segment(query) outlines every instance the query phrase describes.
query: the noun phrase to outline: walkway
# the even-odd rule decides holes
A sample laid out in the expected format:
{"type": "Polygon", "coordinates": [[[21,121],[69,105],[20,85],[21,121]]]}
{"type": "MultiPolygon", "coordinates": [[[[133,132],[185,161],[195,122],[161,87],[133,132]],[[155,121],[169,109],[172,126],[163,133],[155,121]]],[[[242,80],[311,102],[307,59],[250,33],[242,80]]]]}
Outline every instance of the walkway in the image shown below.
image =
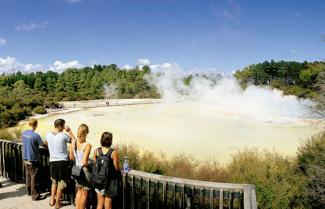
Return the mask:
{"type": "MultiPolygon", "coordinates": [[[[49,196],[45,199],[40,201],[32,201],[30,196],[26,196],[26,188],[24,184],[17,184],[1,177],[0,176],[0,181],[2,185],[0,189],[0,209],[51,209],[55,208],[48,205],[50,199],[49,194],[46,195],[49,196]]],[[[70,205],[65,206],[61,208],[63,209],[73,209],[74,207],[70,205]]]]}

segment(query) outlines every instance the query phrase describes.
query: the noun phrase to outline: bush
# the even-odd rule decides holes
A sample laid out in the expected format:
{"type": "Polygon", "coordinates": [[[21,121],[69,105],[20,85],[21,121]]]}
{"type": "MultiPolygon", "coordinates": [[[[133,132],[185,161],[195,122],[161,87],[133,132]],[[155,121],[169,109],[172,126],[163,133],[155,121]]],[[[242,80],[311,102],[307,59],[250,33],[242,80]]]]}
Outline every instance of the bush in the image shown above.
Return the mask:
{"type": "Polygon", "coordinates": [[[140,165],[140,170],[146,172],[157,174],[165,174],[166,172],[166,160],[164,156],[163,155],[159,156],[156,155],[152,152],[145,151],[141,156],[140,160],[141,164],[140,165]]]}
{"type": "Polygon", "coordinates": [[[5,140],[9,140],[11,141],[15,139],[14,135],[7,129],[0,129],[0,139],[5,140]]]}
{"type": "Polygon", "coordinates": [[[120,165],[123,165],[123,160],[125,156],[127,156],[129,161],[129,164],[130,168],[139,170],[138,169],[140,168],[140,153],[138,147],[135,145],[134,144],[128,145],[122,144],[124,145],[118,145],[120,165]]]}
{"type": "Polygon", "coordinates": [[[22,129],[20,128],[13,128],[11,131],[15,138],[15,139],[19,141],[21,139],[22,135],[22,129]]]}
{"type": "Polygon", "coordinates": [[[34,113],[39,114],[46,114],[47,113],[46,109],[42,106],[38,106],[34,108],[33,111],[34,113]]]}
{"type": "Polygon", "coordinates": [[[254,184],[256,187],[257,199],[258,207],[261,208],[306,208],[306,195],[303,190],[305,183],[304,178],[300,173],[296,172],[294,161],[293,159],[287,158],[277,153],[264,151],[263,153],[256,150],[244,150],[234,155],[228,167],[229,177],[230,177],[229,182],[244,183],[254,184]]]}
{"type": "Polygon", "coordinates": [[[305,175],[307,180],[304,188],[308,195],[310,201],[309,204],[314,208],[325,208],[325,133],[323,133],[313,137],[300,147],[298,151],[298,169],[305,175]]]}

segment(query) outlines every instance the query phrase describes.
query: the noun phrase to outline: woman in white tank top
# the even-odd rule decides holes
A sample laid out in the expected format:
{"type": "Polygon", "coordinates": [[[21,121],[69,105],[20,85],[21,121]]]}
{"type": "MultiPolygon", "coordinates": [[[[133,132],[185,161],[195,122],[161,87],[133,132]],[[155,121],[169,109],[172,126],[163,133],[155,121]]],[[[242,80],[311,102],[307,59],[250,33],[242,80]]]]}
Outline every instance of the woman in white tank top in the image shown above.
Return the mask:
{"type": "Polygon", "coordinates": [[[76,165],[82,167],[83,172],[81,172],[81,176],[76,179],[76,187],[78,188],[75,201],[76,203],[76,208],[79,209],[83,209],[86,207],[88,194],[91,187],[91,175],[88,169],[88,161],[91,148],[91,145],[85,141],[88,133],[89,133],[89,129],[87,125],[85,124],[81,124],[78,129],[77,139],[71,144],[70,149],[70,159],[75,161],[76,165]]]}

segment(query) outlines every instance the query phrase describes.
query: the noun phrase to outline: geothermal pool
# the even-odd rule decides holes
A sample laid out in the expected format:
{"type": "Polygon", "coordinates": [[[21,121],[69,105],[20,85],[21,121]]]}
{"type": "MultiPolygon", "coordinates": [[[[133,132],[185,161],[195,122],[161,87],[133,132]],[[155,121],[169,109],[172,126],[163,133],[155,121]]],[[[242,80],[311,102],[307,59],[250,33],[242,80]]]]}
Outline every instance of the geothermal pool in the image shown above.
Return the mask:
{"type": "Polygon", "coordinates": [[[311,123],[303,119],[287,118],[277,118],[277,120],[261,120],[230,112],[223,112],[211,106],[193,102],[181,102],[169,104],[147,104],[124,106],[114,106],[90,108],[74,112],[51,115],[47,117],[39,119],[39,127],[37,131],[43,136],[52,129],[55,118],[63,118],[76,134],[78,126],[82,123],[86,123],[90,128],[88,140],[95,147],[99,146],[100,137],[102,132],[109,131],[113,133],[113,138],[114,144],[136,144],[140,149],[157,152],[161,151],[167,155],[167,157],[182,153],[192,155],[200,159],[211,158],[215,158],[223,162],[229,160],[232,154],[237,151],[246,148],[253,148],[274,150],[284,154],[293,154],[297,151],[297,147],[307,138],[320,131],[320,125],[311,123]]]}

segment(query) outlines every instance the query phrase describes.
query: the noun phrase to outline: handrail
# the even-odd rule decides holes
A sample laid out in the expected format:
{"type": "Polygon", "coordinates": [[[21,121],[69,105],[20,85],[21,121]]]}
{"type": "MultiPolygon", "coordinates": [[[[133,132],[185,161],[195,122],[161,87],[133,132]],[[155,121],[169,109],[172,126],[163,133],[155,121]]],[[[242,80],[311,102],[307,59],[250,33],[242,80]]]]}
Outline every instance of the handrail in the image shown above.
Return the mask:
{"type": "Polygon", "coordinates": [[[216,188],[235,189],[243,189],[247,188],[251,189],[255,189],[255,186],[250,184],[244,184],[224,183],[215,182],[203,181],[186,179],[168,176],[159,175],[135,170],[130,170],[129,175],[142,177],[147,178],[151,180],[163,181],[167,181],[171,183],[182,184],[189,184],[194,186],[203,187],[216,188]]]}
{"type": "MultiPolygon", "coordinates": [[[[221,209],[225,208],[242,209],[257,209],[256,200],[255,186],[250,184],[244,184],[222,183],[203,181],[185,179],[148,173],[135,170],[131,170],[128,174],[123,174],[122,179],[121,190],[116,207],[125,209],[176,208],[185,209],[198,208],[221,209]]],[[[25,170],[23,162],[22,143],[0,140],[0,176],[10,179],[15,182],[20,183],[24,182],[25,178],[25,170]]],[[[43,191],[50,191],[49,164],[49,154],[47,149],[40,149],[41,178],[41,187],[43,191]]],[[[70,180],[70,185],[65,193],[64,199],[73,203],[74,195],[74,182],[70,180]]],[[[88,208],[94,208],[96,204],[96,195],[92,194],[90,197],[88,208]]]]}

